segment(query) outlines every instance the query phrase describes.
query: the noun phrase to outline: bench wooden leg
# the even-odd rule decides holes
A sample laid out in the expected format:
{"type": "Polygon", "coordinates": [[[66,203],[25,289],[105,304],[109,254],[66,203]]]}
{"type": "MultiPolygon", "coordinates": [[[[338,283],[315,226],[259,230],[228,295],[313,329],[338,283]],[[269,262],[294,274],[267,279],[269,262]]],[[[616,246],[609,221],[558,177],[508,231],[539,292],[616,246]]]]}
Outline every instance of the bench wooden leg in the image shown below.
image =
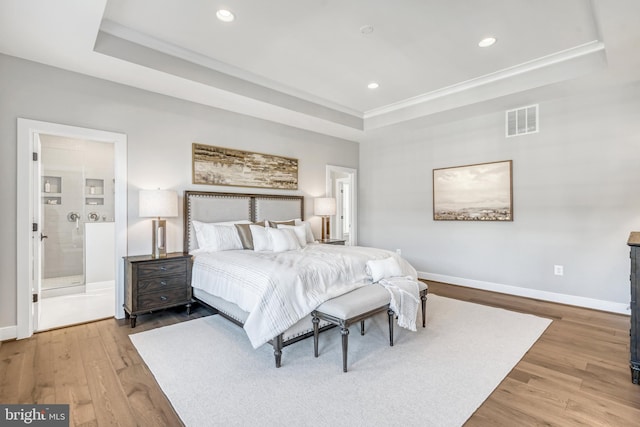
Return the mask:
{"type": "Polygon", "coordinates": [[[424,329],[426,326],[426,310],[427,292],[425,291],[421,293],[421,299],[422,319],[422,325],[424,329]]]}
{"type": "Polygon", "coordinates": [[[389,327],[389,334],[390,346],[393,346],[393,341],[394,315],[395,313],[390,309],[387,310],[388,315],[389,327]]]}
{"type": "Polygon", "coordinates": [[[319,318],[314,316],[312,319],[314,335],[314,355],[317,359],[318,355],[318,348],[319,328],[319,318]]]}
{"type": "Polygon", "coordinates": [[[341,328],[342,340],[342,345],[343,367],[343,372],[347,372],[347,360],[348,344],[348,340],[349,330],[346,326],[341,328]]]}
{"type": "Polygon", "coordinates": [[[280,368],[281,366],[281,362],[283,343],[283,334],[281,334],[274,338],[273,342],[275,361],[276,368],[280,368]]]}

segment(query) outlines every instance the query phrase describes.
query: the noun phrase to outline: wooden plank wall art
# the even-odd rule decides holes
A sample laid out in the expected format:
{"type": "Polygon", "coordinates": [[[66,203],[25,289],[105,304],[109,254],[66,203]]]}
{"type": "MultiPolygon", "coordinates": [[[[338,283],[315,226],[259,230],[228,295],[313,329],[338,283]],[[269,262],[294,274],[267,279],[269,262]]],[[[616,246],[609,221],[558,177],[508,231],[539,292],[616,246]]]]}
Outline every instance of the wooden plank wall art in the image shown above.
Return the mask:
{"type": "Polygon", "coordinates": [[[199,184],[284,189],[294,190],[298,188],[298,160],[290,158],[277,156],[193,143],[193,184],[199,184]]]}
{"type": "Polygon", "coordinates": [[[512,170],[512,160],[504,161],[438,169],[433,169],[433,214],[434,220],[478,221],[513,221],[512,170]]]}

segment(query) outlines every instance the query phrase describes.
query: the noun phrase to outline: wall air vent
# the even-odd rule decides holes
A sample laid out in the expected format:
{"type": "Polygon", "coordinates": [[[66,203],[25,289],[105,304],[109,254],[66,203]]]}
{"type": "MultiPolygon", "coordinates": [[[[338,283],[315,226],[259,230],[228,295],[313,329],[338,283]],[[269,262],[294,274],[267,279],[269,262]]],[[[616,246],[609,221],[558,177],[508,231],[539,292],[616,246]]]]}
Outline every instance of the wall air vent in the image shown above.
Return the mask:
{"type": "Polygon", "coordinates": [[[538,104],[537,104],[506,111],[506,136],[510,137],[533,133],[537,133],[539,131],[538,108],[538,104]]]}

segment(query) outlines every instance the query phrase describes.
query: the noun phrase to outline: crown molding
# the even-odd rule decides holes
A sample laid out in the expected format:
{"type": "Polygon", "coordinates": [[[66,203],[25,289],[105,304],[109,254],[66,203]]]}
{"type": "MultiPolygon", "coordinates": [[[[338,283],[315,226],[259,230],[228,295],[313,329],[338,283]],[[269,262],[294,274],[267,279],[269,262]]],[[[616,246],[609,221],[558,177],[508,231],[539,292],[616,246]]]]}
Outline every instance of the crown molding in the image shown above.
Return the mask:
{"type": "Polygon", "coordinates": [[[411,107],[426,103],[462,92],[500,81],[509,79],[530,72],[597,53],[605,49],[605,44],[595,39],[594,41],[555,53],[489,74],[462,82],[391,104],[378,108],[367,111],[363,114],[365,121],[370,118],[377,117],[411,107]]]}
{"type": "Polygon", "coordinates": [[[362,112],[327,100],[282,84],[272,80],[247,71],[199,53],[164,41],[139,32],[104,18],[100,26],[100,31],[150,49],[208,68],[291,96],[334,110],[360,118],[364,117],[362,112]]]}

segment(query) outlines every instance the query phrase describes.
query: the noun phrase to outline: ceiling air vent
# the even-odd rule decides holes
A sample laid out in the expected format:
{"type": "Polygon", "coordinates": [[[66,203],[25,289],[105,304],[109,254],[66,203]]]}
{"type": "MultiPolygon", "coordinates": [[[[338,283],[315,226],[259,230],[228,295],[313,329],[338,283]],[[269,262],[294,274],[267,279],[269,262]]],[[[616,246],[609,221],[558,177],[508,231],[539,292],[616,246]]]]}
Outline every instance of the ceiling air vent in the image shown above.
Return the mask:
{"type": "Polygon", "coordinates": [[[537,104],[506,111],[506,136],[510,137],[539,132],[538,111],[538,106],[537,104]]]}

